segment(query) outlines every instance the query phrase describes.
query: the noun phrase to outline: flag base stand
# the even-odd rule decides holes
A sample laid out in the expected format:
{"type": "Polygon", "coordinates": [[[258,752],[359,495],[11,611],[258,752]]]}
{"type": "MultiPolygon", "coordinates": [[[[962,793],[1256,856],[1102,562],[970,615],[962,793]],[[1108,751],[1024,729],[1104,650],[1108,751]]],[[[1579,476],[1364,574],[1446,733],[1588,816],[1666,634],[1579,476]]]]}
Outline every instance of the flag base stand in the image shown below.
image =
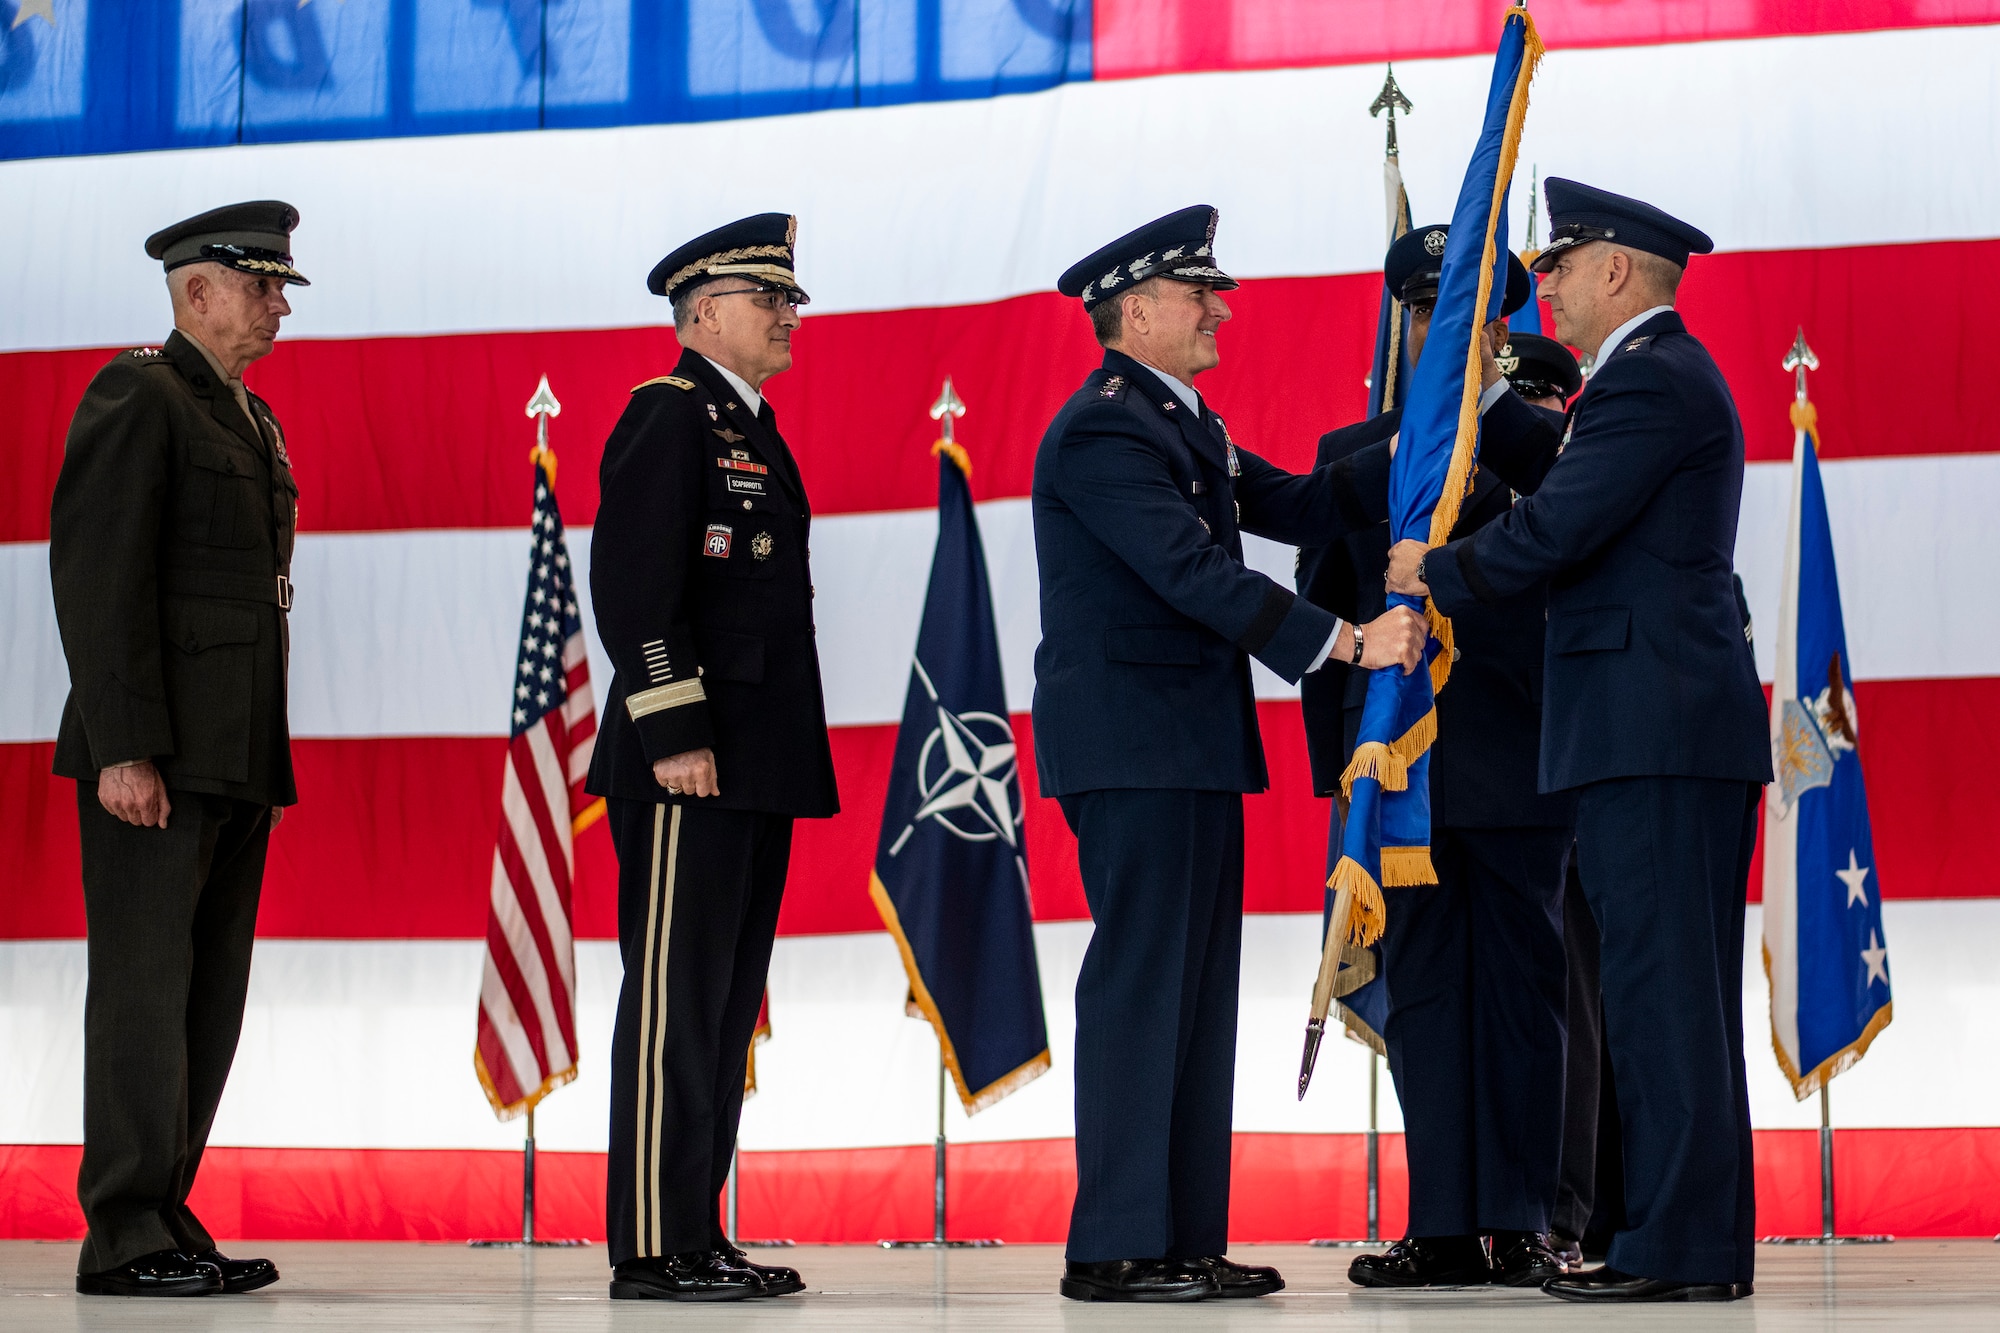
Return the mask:
{"type": "Polygon", "coordinates": [[[1761,1244],[1798,1246],[1830,1246],[1892,1243],[1896,1237],[1886,1234],[1838,1235],[1835,1230],[1834,1208],[1833,1136],[1830,1121],[1830,1111],[1827,1087],[1823,1081],[1819,1091],[1821,1115],[1820,1138],[1820,1161],[1822,1184],[1822,1232],[1815,1236],[1794,1236],[1776,1235],[1759,1238],[1761,1244]]]}
{"type": "Polygon", "coordinates": [[[467,1242],[469,1248],[499,1249],[577,1248],[590,1246],[591,1242],[584,1239],[538,1239],[535,1235],[535,1165],[536,1143],[534,1127],[534,1111],[531,1107],[527,1114],[527,1124],[524,1144],[523,1175],[522,1233],[520,1239],[475,1239],[467,1242]]]}
{"type": "Polygon", "coordinates": [[[1310,1248],[1370,1248],[1380,1245],[1379,1075],[1381,1056],[1370,1050],[1369,1106],[1369,1127],[1366,1133],[1367,1235],[1365,1239],[1341,1239],[1315,1238],[1308,1241],[1310,1248]]]}
{"type": "Polygon", "coordinates": [[[946,1235],[946,1206],[947,1198],[945,1113],[946,1109],[946,1070],[941,1047],[938,1070],[937,1133],[934,1142],[934,1234],[930,1239],[884,1240],[877,1242],[880,1248],[894,1250],[937,1250],[999,1248],[1005,1243],[998,1239],[948,1239],[946,1235]]]}
{"type": "MultiPolygon", "coordinates": [[[[730,1237],[735,1238],[738,1230],[738,1207],[739,1199],[738,1166],[740,1155],[740,1147],[732,1151],[732,1158],[725,1184],[724,1208],[725,1214],[725,1230],[730,1237]]],[[[789,1239],[732,1239],[732,1243],[739,1249],[792,1248],[796,1243],[789,1239]]]]}

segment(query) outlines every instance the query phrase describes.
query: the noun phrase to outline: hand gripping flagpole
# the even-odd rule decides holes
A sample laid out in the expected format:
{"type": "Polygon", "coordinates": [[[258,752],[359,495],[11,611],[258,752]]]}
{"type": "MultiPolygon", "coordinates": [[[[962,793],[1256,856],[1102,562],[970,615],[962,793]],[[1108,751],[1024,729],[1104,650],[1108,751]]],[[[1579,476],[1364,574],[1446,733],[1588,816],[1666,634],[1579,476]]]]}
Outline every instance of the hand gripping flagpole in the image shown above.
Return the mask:
{"type": "MultiPolygon", "coordinates": [[[[473,1240],[468,1243],[471,1248],[503,1249],[564,1248],[588,1246],[589,1242],[581,1239],[538,1239],[536,1235],[536,1153],[535,1108],[531,1105],[526,1112],[523,1157],[522,1204],[522,1233],[519,1240],[473,1240]]],[[[556,458],[548,444],[548,420],[560,413],[561,408],[544,373],[525,409],[525,414],[537,423],[537,443],[530,456],[531,465],[540,464],[553,489],[556,473],[556,458]]]]}
{"type": "MultiPolygon", "coordinates": [[[[947,1133],[946,1122],[948,1077],[943,1037],[940,1033],[937,1075],[937,1112],[933,1164],[933,1236],[925,1240],[883,1240],[878,1243],[884,1249],[942,1249],[999,1247],[1002,1243],[999,1239],[947,1239],[947,1133]]],[[[955,441],[955,420],[967,413],[966,405],[956,393],[951,378],[947,375],[939,397],[929,409],[929,416],[940,423],[941,436],[932,452],[948,454],[960,468],[970,474],[969,459],[964,449],[955,441]]]]}
{"type": "MultiPolygon", "coordinates": [[[[1820,1115],[1819,1138],[1819,1159],[1821,1179],[1821,1230],[1817,1236],[1796,1236],[1776,1235],[1761,1238],[1767,1244],[1823,1246],[1893,1242],[1893,1235],[1884,1234],[1838,1235],[1835,1224],[1834,1140],[1830,1116],[1829,1084],[1833,1075],[1830,1071],[1820,1083],[1818,1094],[1820,1115]]],[[[1820,361],[1807,343],[1800,325],[1793,345],[1782,361],[1782,369],[1795,374],[1795,399],[1790,413],[1796,430],[1812,432],[1817,414],[1809,398],[1807,372],[1819,369],[1820,361]]]]}

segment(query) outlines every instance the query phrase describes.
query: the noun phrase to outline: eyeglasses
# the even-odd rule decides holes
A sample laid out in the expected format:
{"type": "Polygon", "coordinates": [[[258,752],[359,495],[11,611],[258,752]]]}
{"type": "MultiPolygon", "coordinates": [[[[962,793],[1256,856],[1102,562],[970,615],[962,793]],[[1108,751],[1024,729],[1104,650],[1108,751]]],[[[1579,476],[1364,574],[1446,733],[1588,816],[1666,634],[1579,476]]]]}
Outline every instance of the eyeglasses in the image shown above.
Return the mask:
{"type": "Polygon", "coordinates": [[[799,303],[786,292],[760,287],[751,287],[704,294],[717,297],[731,295],[746,294],[761,298],[752,302],[761,308],[774,313],[782,309],[797,311],[799,303]]]}

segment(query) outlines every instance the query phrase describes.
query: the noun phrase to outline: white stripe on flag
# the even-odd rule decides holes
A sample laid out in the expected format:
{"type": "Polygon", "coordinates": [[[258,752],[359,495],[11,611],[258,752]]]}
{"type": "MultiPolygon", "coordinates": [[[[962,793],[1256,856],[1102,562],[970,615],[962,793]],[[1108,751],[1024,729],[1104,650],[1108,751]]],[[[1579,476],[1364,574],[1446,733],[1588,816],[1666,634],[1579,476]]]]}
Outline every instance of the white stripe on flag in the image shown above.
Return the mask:
{"type": "MultiPolygon", "coordinates": [[[[553,939],[556,935],[555,920],[546,907],[556,898],[539,834],[511,761],[507,766],[503,792],[503,816],[529,878],[529,886],[516,885],[507,877],[496,878],[492,900],[494,915],[543,1028],[543,1045],[552,1064],[543,1076],[570,1063],[546,969],[518,896],[531,890],[553,939]]],[[[560,932],[567,937],[566,923],[560,932]]]]}

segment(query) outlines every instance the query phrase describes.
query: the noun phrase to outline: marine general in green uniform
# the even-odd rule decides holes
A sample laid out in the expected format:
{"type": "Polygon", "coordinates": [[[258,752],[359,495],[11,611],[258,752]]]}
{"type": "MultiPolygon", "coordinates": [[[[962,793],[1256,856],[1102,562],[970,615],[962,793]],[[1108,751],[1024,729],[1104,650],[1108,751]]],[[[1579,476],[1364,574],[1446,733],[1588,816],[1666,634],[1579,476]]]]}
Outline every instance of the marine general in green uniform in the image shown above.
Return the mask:
{"type": "Polygon", "coordinates": [[[97,1295],[187,1295],[254,1290],[278,1279],[269,1261],[226,1259],[187,1202],[240,1035],[268,835],[296,794],[287,732],[286,675],[297,492],[282,431],[268,405],[243,386],[244,368],[273,349],[291,284],[305,285],[289,254],[296,209],[265,200],[215,209],[154,234],[145,249],[165,266],[175,328],[163,347],[123,351],[95,375],[73,418],[52,505],[50,561],[57,618],[71,682],[57,740],[54,773],[76,779],[89,964],[85,1027],[84,1149],[78,1189],[87,1228],[76,1289],[97,1295]]]}

